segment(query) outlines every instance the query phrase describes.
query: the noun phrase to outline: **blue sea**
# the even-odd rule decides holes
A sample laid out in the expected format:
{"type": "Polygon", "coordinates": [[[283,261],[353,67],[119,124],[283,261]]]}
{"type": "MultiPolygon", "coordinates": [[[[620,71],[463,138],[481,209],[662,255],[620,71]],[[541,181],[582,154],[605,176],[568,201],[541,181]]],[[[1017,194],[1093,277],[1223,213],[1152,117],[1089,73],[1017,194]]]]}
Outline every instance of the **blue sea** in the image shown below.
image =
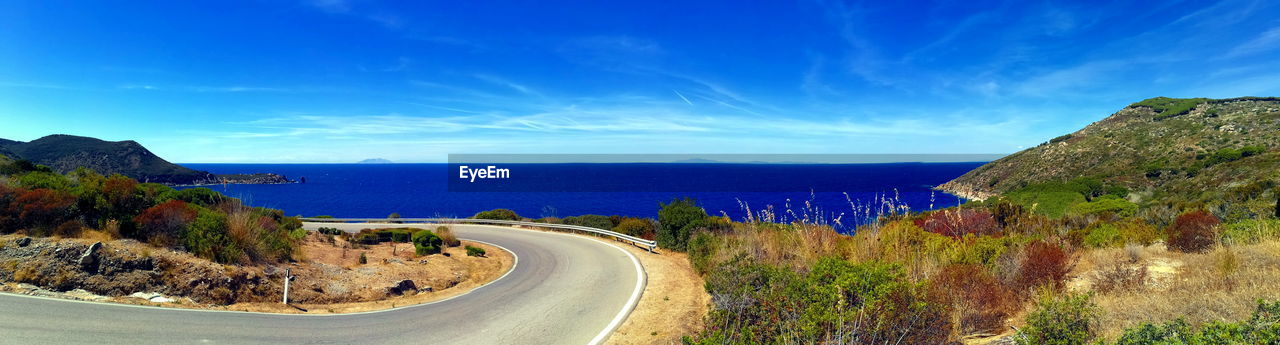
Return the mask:
{"type": "Polygon", "coordinates": [[[190,168],[221,174],[271,172],[296,180],[305,179],[305,183],[274,185],[228,185],[206,186],[255,206],[282,209],[288,215],[351,217],[384,217],[394,212],[406,217],[466,217],[487,209],[507,208],[529,218],[591,214],[655,217],[660,203],[691,196],[712,215],[727,215],[738,221],[749,215],[772,214],[776,222],[807,218],[849,230],[867,218],[893,207],[915,211],[954,206],[962,202],[960,198],[930,189],[983,164],[982,162],[964,163],[794,164],[587,163],[506,165],[510,178],[473,181],[458,179],[457,164],[182,164],[190,168]]]}

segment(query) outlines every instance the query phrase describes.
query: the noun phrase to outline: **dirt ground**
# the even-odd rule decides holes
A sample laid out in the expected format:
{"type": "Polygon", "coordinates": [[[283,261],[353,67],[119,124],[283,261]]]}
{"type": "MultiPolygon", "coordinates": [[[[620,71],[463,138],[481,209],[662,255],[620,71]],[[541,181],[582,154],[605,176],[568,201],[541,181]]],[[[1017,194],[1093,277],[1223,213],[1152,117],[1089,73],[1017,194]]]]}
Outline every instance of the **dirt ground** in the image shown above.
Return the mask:
{"type": "Polygon", "coordinates": [[[710,297],[704,289],[703,279],[695,273],[684,253],[666,251],[655,254],[636,247],[620,243],[615,243],[634,254],[644,267],[647,274],[647,285],[639,302],[627,319],[609,338],[607,344],[625,345],[640,344],[679,344],[682,337],[701,329],[703,320],[707,314],[710,303],[710,297]]]}
{"type": "Polygon", "coordinates": [[[434,301],[458,295],[493,281],[502,276],[512,268],[514,257],[508,252],[492,245],[464,240],[460,246],[444,248],[443,253],[417,257],[411,243],[388,243],[364,246],[350,244],[336,236],[331,244],[325,235],[312,232],[304,242],[302,263],[293,267],[293,274],[298,277],[291,285],[291,301],[298,301],[286,306],[279,303],[241,303],[225,306],[225,310],[295,313],[348,313],[392,308],[434,301]],[[411,280],[415,288],[389,294],[387,289],[404,280],[411,280]],[[485,257],[467,257],[464,249],[467,245],[483,248],[486,252],[485,257]],[[360,264],[359,259],[362,252],[366,258],[366,264],[360,264]]]}
{"type": "Polygon", "coordinates": [[[94,240],[82,239],[33,238],[29,247],[12,244],[24,236],[9,235],[0,238],[0,291],[50,297],[182,308],[289,313],[339,313],[378,310],[434,301],[458,295],[497,279],[513,268],[514,256],[503,249],[483,243],[463,241],[461,246],[445,248],[441,254],[415,256],[412,244],[349,245],[339,237],[329,242],[328,236],[312,233],[303,242],[300,259],[294,263],[266,267],[221,265],[180,252],[156,248],[129,240],[103,240],[100,268],[94,274],[74,268],[75,260],[94,240]],[[290,269],[296,278],[290,286],[290,305],[280,304],[284,268],[290,269]],[[219,290],[242,302],[230,304],[211,303],[208,295],[219,290]],[[485,257],[467,257],[465,251],[466,244],[485,249],[485,257]],[[204,282],[236,282],[228,286],[199,283],[204,282]],[[365,253],[367,264],[359,264],[360,253],[365,253]],[[66,253],[55,257],[49,253],[66,253]]]}

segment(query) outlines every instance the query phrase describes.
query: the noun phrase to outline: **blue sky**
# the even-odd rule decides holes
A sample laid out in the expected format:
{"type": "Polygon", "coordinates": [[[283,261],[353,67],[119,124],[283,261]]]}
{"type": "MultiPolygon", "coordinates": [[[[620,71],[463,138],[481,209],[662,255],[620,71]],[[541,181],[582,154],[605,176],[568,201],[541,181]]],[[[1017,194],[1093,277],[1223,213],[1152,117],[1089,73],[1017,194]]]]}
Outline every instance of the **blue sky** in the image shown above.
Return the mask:
{"type": "Polygon", "coordinates": [[[0,4],[0,137],[24,141],[58,132],[137,142],[176,162],[349,162],[376,156],[404,162],[443,161],[448,153],[1010,153],[1082,127],[1138,100],[1156,96],[1193,97],[1279,96],[1280,88],[1280,1],[1162,1],[1131,4],[1111,1],[946,1],[930,2],[738,1],[544,2],[320,0],[315,1],[183,2],[18,1],[0,4]]]}

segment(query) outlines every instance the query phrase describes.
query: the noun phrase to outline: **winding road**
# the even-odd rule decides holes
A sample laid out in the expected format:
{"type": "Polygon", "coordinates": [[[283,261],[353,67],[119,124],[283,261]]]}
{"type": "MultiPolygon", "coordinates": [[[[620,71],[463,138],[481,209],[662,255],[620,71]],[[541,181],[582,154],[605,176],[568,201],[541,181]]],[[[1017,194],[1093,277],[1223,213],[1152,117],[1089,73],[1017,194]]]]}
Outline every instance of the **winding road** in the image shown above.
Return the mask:
{"type": "MultiPolygon", "coordinates": [[[[41,344],[49,343],[136,344],[255,344],[259,343],[322,344],[372,343],[383,344],[601,344],[634,307],[645,284],[644,272],[636,258],[626,251],[600,240],[577,236],[485,225],[451,225],[460,238],[487,242],[507,249],[516,255],[516,266],[503,277],[487,285],[451,299],[381,311],[330,315],[293,315],[219,311],[207,311],[82,302],[7,294],[0,294],[0,343],[41,344]]],[[[304,223],[309,230],[323,225],[350,231],[372,227],[406,227],[414,224],[346,224],[304,223]]]]}

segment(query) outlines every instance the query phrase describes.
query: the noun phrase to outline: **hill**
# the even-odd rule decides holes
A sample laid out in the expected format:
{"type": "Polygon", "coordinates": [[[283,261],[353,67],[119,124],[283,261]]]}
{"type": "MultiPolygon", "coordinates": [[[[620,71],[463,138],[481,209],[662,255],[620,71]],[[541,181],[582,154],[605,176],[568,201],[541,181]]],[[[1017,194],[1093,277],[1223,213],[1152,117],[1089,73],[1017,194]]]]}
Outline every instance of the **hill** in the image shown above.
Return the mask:
{"type": "Polygon", "coordinates": [[[386,159],[380,158],[372,158],[368,159],[364,159],[356,163],[361,164],[387,164],[394,163],[391,161],[386,159]]]}
{"type": "Polygon", "coordinates": [[[1074,133],[1067,134],[984,165],[938,188],[971,199],[983,199],[1016,191],[1043,183],[1065,182],[1086,178],[1114,187],[1128,189],[1129,193],[1120,193],[1132,201],[1142,204],[1210,201],[1220,199],[1231,200],[1254,197],[1271,189],[1280,176],[1280,126],[1280,98],[1180,99],[1159,97],[1135,103],[1074,133]]]}
{"type": "Polygon", "coordinates": [[[141,181],[175,185],[213,184],[220,183],[284,183],[289,181],[282,176],[271,174],[234,175],[220,176],[208,172],[195,170],[171,163],[156,155],[135,141],[106,141],[94,138],[59,134],[46,136],[30,142],[24,142],[0,139],[0,154],[16,159],[22,159],[47,166],[61,173],[66,173],[83,166],[106,175],[119,174],[141,181]]]}

